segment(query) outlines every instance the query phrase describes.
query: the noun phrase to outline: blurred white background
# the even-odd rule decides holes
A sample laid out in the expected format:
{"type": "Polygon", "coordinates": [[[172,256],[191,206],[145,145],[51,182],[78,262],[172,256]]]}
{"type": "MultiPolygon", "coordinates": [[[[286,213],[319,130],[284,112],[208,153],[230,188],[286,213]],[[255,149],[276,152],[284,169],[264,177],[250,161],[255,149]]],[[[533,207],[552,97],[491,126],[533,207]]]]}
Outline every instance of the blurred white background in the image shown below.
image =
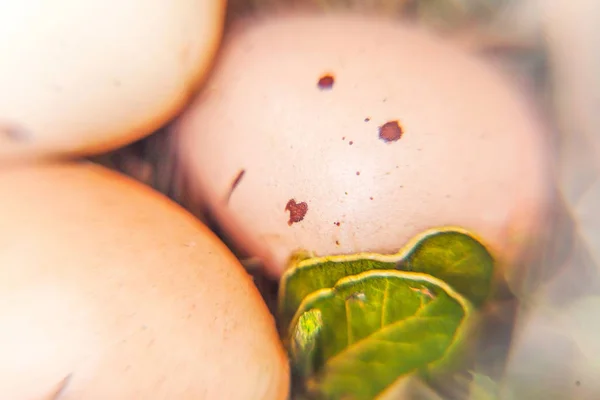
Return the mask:
{"type": "Polygon", "coordinates": [[[559,196],[555,220],[549,233],[552,238],[543,251],[542,262],[527,276],[523,276],[519,292],[522,301],[505,379],[501,389],[501,399],[551,399],[600,399],[600,284],[598,274],[600,262],[600,2],[593,0],[515,0],[506,5],[496,23],[488,28],[495,34],[519,42],[541,44],[548,68],[546,84],[539,93],[542,103],[546,102],[549,117],[556,128],[556,180],[559,196]]]}

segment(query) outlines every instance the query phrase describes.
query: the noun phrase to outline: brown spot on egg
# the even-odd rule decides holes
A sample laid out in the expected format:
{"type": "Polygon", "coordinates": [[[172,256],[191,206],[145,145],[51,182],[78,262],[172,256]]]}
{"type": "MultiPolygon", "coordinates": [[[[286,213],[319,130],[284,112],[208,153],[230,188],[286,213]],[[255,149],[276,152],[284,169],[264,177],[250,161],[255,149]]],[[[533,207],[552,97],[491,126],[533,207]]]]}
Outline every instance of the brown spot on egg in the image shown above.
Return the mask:
{"type": "Polygon", "coordinates": [[[364,117],[364,122],[368,122],[372,119],[370,117],[366,117],[365,119],[364,117]]]}
{"type": "Polygon", "coordinates": [[[242,179],[245,173],[245,169],[241,169],[238,174],[232,183],[231,188],[232,190],[236,188],[238,186],[242,179]]]}
{"type": "Polygon", "coordinates": [[[230,189],[226,198],[226,203],[228,203],[234,191],[240,183],[245,173],[245,169],[241,169],[238,173],[232,182],[230,189]]]}
{"type": "Polygon", "coordinates": [[[72,377],[73,373],[70,373],[58,383],[56,387],[50,397],[53,400],[57,400],[62,397],[65,393],[68,387],[72,377]]]}
{"type": "Polygon", "coordinates": [[[334,222],[334,226],[335,225],[339,227],[340,226],[340,222],[334,222]]]}
{"type": "Polygon", "coordinates": [[[303,220],[308,210],[308,206],[306,202],[302,202],[298,203],[294,199],[290,199],[286,205],[285,211],[289,211],[290,215],[288,222],[289,227],[294,223],[297,223],[303,220]]]}
{"type": "Polygon", "coordinates": [[[358,177],[360,175],[360,171],[357,171],[356,174],[358,177]]]}
{"type": "Polygon", "coordinates": [[[342,140],[345,140],[346,139],[345,135],[343,138],[342,136],[342,140]]]}
{"type": "Polygon", "coordinates": [[[403,134],[403,130],[400,125],[398,120],[394,121],[390,121],[379,127],[379,138],[387,143],[391,142],[395,142],[401,138],[403,134]]]}
{"type": "Polygon", "coordinates": [[[341,243],[337,240],[336,239],[335,244],[339,246],[340,244],[341,243]]]}
{"type": "Polygon", "coordinates": [[[375,198],[371,197],[370,196],[370,200],[373,200],[375,198]]]}
{"type": "Polygon", "coordinates": [[[353,145],[353,141],[349,141],[349,145],[353,145]]]}
{"type": "Polygon", "coordinates": [[[335,81],[334,76],[330,74],[327,74],[320,77],[317,85],[319,89],[324,90],[328,90],[332,89],[333,86],[335,81]]]}

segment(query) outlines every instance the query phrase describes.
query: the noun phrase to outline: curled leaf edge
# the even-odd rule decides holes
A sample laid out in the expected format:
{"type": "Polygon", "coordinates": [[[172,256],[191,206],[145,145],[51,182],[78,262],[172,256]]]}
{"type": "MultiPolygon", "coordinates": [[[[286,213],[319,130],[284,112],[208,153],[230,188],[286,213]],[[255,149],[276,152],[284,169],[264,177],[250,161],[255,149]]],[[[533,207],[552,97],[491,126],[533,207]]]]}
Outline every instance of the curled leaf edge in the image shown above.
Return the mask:
{"type": "MultiPolygon", "coordinates": [[[[280,285],[278,293],[278,310],[282,310],[284,304],[288,278],[292,274],[301,269],[307,268],[317,264],[328,262],[340,263],[345,262],[350,262],[362,260],[369,260],[387,263],[398,263],[408,257],[418,244],[430,237],[442,233],[458,233],[470,237],[481,245],[488,253],[493,261],[495,259],[486,242],[478,235],[464,228],[450,225],[428,229],[414,236],[405,243],[396,253],[386,254],[371,252],[361,252],[349,254],[342,254],[322,256],[317,256],[312,252],[302,251],[298,251],[297,254],[301,254],[305,257],[297,257],[292,254],[291,260],[289,265],[280,278],[280,285]]],[[[315,291],[318,293],[322,290],[326,290],[331,288],[326,288],[315,291]]]]}

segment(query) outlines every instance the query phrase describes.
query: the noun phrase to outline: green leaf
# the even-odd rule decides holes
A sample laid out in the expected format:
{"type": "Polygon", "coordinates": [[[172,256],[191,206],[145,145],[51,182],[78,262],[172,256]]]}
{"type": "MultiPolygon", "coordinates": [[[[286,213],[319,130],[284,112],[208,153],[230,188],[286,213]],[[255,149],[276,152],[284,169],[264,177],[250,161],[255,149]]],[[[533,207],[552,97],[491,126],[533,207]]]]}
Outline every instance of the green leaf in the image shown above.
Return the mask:
{"type": "Polygon", "coordinates": [[[354,256],[336,256],[306,259],[290,267],[282,277],[279,292],[279,322],[282,329],[286,329],[304,298],[310,294],[320,289],[333,287],[337,281],[347,276],[355,275],[372,269],[395,269],[394,261],[386,262],[377,260],[381,255],[362,253],[354,256]]]}
{"type": "Polygon", "coordinates": [[[316,291],[304,298],[290,325],[288,344],[294,374],[305,386],[309,398],[338,399],[373,399],[382,394],[401,379],[417,373],[427,376],[443,369],[457,360],[467,332],[472,311],[470,302],[440,280],[426,274],[391,270],[371,270],[340,279],[333,287],[316,291]]]}
{"type": "Polygon", "coordinates": [[[295,363],[295,368],[300,376],[308,376],[315,372],[314,367],[320,351],[319,344],[319,336],[323,327],[322,314],[320,310],[316,309],[312,309],[305,312],[300,315],[291,335],[290,342],[290,352],[295,363]]]}
{"type": "Polygon", "coordinates": [[[415,237],[397,253],[392,255],[384,255],[373,253],[360,253],[352,255],[343,255],[311,258],[305,251],[293,258],[288,269],[281,278],[279,301],[279,322],[281,330],[286,330],[294,314],[305,297],[318,290],[333,287],[337,281],[345,277],[371,270],[385,270],[396,269],[426,273],[445,281],[469,299],[476,305],[480,305],[487,297],[490,291],[493,273],[494,260],[483,245],[471,234],[459,228],[436,228],[415,237]]]}
{"type": "Polygon", "coordinates": [[[458,230],[433,230],[416,237],[407,247],[408,251],[402,258],[397,267],[403,270],[427,273],[440,279],[449,284],[478,307],[487,299],[490,292],[493,275],[494,259],[484,246],[471,234],[458,230]]]}

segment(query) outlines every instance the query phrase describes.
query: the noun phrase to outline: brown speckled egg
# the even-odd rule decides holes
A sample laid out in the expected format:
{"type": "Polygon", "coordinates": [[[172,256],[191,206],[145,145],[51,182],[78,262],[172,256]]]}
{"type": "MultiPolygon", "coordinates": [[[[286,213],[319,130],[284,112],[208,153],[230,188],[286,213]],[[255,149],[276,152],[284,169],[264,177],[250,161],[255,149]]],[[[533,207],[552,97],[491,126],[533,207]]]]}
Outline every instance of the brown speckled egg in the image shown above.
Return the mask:
{"type": "Polygon", "coordinates": [[[221,57],[207,86],[174,128],[182,167],[193,196],[225,229],[239,246],[265,261],[269,273],[279,276],[292,252],[301,249],[323,255],[365,252],[395,253],[409,238],[426,229],[449,225],[462,227],[476,233],[502,263],[513,263],[541,229],[549,193],[545,126],[525,94],[491,65],[446,40],[420,28],[391,21],[348,14],[312,15],[291,15],[250,19],[238,23],[225,41],[221,57]]]}
{"type": "Polygon", "coordinates": [[[0,240],[0,398],[15,400],[48,399],[128,400],[133,399],[286,400],[289,389],[288,363],[272,317],[250,277],[231,253],[208,229],[180,207],[145,186],[101,167],[90,164],[53,164],[0,169],[1,221],[0,240]]]}
{"type": "Polygon", "coordinates": [[[98,154],[125,145],[151,133],[180,111],[207,73],[220,41],[225,9],[224,0],[135,0],[124,2],[116,0],[94,0],[82,2],[41,0],[33,2],[7,0],[0,2],[0,156],[0,162],[55,156],[98,154]]]}

